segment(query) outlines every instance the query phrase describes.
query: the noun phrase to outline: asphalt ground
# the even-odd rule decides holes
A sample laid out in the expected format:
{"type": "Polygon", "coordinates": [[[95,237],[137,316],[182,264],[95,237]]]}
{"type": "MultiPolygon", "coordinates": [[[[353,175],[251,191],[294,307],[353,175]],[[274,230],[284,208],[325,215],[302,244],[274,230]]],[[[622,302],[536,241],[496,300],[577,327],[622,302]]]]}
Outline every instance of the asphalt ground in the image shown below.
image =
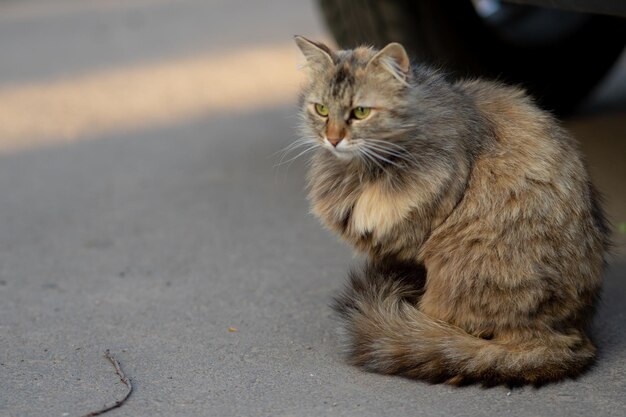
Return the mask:
{"type": "Polygon", "coordinates": [[[279,151],[295,139],[295,99],[302,76],[296,65],[302,61],[290,37],[295,33],[329,39],[312,4],[281,0],[269,2],[219,1],[0,1],[0,416],[80,416],[122,398],[126,389],[103,354],[108,348],[135,387],[131,397],[110,416],[626,416],[626,283],[626,234],[618,232],[626,220],[626,63],[625,59],[579,114],[565,122],[581,143],[614,225],[616,246],[607,275],[603,301],[592,332],[601,350],[596,366],[581,378],[539,388],[456,388],[367,373],[345,364],[339,352],[329,301],[343,286],[347,267],[357,262],[350,250],[322,228],[309,213],[304,190],[305,159],[277,167],[279,151]]]}

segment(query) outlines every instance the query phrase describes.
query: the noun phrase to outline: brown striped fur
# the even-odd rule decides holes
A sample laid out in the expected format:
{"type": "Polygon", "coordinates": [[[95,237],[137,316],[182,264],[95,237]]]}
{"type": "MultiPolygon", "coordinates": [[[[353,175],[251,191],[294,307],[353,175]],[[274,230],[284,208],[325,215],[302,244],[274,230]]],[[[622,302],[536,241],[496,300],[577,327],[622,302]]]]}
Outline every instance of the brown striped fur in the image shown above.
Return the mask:
{"type": "Polygon", "coordinates": [[[609,238],[602,211],[576,143],[550,115],[538,109],[521,89],[484,81],[449,82],[437,72],[418,66],[408,68],[406,54],[397,43],[380,51],[367,48],[339,52],[298,37],[297,42],[307,58],[310,80],[302,95],[303,136],[319,144],[308,175],[311,209],[323,223],[370,259],[363,270],[352,272],[348,288],[334,303],[342,322],[342,332],[350,363],[378,372],[403,375],[435,382],[501,384],[538,384],[576,376],[588,367],[596,353],[587,333],[599,293],[609,238]],[[345,152],[324,144],[324,127],[329,122],[346,124],[345,152]],[[375,109],[370,117],[361,121],[349,120],[350,109],[363,103],[375,109]],[[314,113],[311,103],[328,105],[331,114],[325,119],[314,113]],[[386,158],[373,161],[359,149],[373,143],[369,149],[386,158]]]}

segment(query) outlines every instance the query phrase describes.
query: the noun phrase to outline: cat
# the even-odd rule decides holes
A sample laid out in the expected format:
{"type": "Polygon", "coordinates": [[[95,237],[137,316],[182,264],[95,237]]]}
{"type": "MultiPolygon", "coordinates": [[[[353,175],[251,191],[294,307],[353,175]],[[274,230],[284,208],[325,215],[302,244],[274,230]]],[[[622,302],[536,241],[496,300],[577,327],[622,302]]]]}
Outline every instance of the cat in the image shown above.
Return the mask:
{"type": "Polygon", "coordinates": [[[394,42],[379,50],[367,47],[339,51],[297,35],[294,39],[305,57],[308,80],[301,93],[301,142],[315,148],[307,178],[311,209],[323,224],[368,257],[365,267],[351,271],[349,285],[333,304],[340,319],[343,341],[349,362],[374,372],[402,375],[435,383],[499,385],[542,384],[580,375],[593,363],[596,350],[587,333],[599,296],[609,241],[608,224],[576,143],[548,112],[540,110],[522,89],[482,80],[451,81],[438,71],[412,64],[403,46],[394,42]]]}

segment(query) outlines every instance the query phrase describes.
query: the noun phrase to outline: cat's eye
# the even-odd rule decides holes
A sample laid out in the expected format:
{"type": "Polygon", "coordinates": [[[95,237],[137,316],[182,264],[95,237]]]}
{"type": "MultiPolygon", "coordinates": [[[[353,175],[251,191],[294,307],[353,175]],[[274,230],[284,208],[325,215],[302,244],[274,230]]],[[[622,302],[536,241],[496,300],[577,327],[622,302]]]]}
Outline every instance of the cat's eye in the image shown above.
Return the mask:
{"type": "Polygon", "coordinates": [[[315,109],[316,111],[320,116],[325,117],[329,115],[329,111],[328,107],[322,104],[316,103],[315,105],[315,109]]]}
{"type": "Polygon", "coordinates": [[[352,111],[353,117],[360,120],[368,117],[371,111],[371,107],[355,107],[352,111]]]}

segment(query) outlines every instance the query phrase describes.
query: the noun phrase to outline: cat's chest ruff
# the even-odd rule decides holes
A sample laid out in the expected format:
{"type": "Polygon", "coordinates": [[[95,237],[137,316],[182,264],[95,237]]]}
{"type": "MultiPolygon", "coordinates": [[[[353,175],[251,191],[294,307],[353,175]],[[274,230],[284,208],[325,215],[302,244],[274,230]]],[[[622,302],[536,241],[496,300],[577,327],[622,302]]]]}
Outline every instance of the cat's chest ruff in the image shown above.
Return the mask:
{"type": "Polygon", "coordinates": [[[387,190],[379,184],[369,184],[364,187],[362,191],[355,201],[352,209],[350,226],[353,233],[361,235],[370,233],[379,238],[390,232],[393,227],[407,218],[413,206],[411,199],[408,193],[403,193],[387,190]]]}

